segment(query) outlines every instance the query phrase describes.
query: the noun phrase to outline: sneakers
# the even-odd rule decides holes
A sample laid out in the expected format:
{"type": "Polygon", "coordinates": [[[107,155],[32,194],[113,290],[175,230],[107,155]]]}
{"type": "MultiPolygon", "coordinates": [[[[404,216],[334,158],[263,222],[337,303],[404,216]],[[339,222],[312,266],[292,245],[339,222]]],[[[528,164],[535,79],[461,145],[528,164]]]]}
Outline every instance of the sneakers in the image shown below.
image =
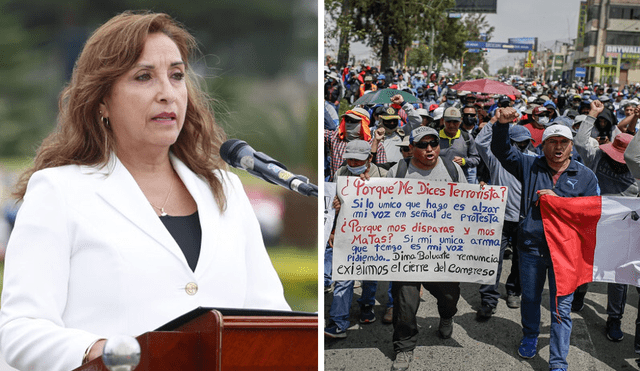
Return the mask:
{"type": "Polygon", "coordinates": [[[520,296],[518,295],[512,294],[508,294],[506,301],[509,308],[520,308],[521,302],[520,296]]]}
{"type": "Polygon", "coordinates": [[[388,307],[383,317],[382,322],[386,324],[390,324],[393,323],[393,307],[388,307]]]}
{"type": "Polygon", "coordinates": [[[623,332],[621,330],[621,320],[614,318],[609,318],[606,323],[606,332],[607,338],[611,341],[618,342],[622,340],[624,336],[623,332]]]}
{"type": "Polygon", "coordinates": [[[337,325],[334,324],[330,326],[325,328],[324,331],[325,336],[331,338],[346,338],[347,336],[346,332],[338,328],[337,325]]]}
{"type": "Polygon", "coordinates": [[[363,324],[373,323],[376,319],[375,315],[373,311],[373,306],[369,305],[364,305],[360,307],[360,315],[359,322],[363,324]]]}
{"type": "Polygon", "coordinates": [[[404,371],[409,369],[413,356],[413,351],[401,352],[403,351],[396,353],[396,357],[392,365],[391,371],[404,371]]]}
{"type": "Polygon", "coordinates": [[[453,317],[448,319],[440,318],[440,321],[438,330],[439,334],[442,339],[448,339],[452,336],[453,328],[453,317]]]}
{"type": "Polygon", "coordinates": [[[477,320],[480,321],[486,321],[491,318],[492,315],[496,313],[496,308],[490,306],[486,304],[482,304],[481,308],[477,311],[477,320]]]}
{"type": "Polygon", "coordinates": [[[532,358],[536,355],[537,351],[537,337],[535,338],[523,337],[521,341],[520,345],[518,349],[518,355],[523,358],[528,359],[532,358]]]}

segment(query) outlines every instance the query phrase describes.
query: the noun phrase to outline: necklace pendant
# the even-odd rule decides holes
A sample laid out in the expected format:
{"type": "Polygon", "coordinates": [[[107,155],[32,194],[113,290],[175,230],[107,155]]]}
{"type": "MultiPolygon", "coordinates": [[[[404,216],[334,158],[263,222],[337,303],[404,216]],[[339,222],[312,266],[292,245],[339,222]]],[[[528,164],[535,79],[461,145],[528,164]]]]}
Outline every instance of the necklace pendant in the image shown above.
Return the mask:
{"type": "Polygon", "coordinates": [[[163,207],[161,210],[161,215],[159,216],[166,216],[168,215],[165,211],[163,207]]]}

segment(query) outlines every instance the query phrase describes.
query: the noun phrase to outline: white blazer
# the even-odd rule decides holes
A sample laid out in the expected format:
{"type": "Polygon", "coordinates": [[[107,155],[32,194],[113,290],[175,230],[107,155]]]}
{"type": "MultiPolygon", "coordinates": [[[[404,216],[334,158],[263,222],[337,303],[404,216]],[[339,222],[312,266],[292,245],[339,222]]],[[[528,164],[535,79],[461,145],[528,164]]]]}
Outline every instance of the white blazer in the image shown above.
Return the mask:
{"type": "Polygon", "coordinates": [[[199,306],[291,310],[284,298],[282,285],[265,250],[257,220],[239,180],[234,174],[220,170],[227,199],[227,210],[221,215],[208,184],[172,155],[174,168],[197,203],[202,231],[201,251],[195,272],[190,269],[180,248],[158,217],[132,176],[114,154],[109,165],[102,168],[71,165],[37,171],[31,178],[7,248],[0,316],[0,352],[12,366],[21,370],[68,371],[79,366],[86,349],[94,340],[118,334],[138,335],[151,330],[199,306]]]}

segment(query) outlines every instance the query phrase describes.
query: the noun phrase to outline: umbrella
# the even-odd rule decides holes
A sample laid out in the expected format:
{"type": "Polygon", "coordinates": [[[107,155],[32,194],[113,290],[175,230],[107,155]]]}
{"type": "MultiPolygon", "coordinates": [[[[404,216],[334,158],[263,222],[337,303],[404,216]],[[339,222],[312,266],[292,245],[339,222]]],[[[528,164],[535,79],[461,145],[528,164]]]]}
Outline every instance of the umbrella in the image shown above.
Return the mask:
{"type": "Polygon", "coordinates": [[[409,93],[405,91],[394,89],[380,89],[363,95],[352,104],[355,106],[361,105],[365,105],[384,104],[391,103],[391,97],[398,94],[402,95],[405,102],[412,103],[421,103],[420,99],[409,93]]]}
{"type": "Polygon", "coordinates": [[[476,80],[463,81],[455,85],[450,89],[457,90],[470,91],[472,92],[489,94],[512,95],[520,96],[521,94],[519,90],[510,85],[497,81],[489,79],[478,79],[476,80]]]}

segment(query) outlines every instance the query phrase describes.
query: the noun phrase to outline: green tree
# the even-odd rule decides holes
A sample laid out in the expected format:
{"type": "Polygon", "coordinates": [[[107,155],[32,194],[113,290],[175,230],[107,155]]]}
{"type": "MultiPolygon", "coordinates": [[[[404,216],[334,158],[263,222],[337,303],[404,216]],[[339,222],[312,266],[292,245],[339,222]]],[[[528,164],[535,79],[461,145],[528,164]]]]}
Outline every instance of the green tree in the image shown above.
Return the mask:
{"type": "Polygon", "coordinates": [[[325,3],[325,16],[331,22],[325,22],[325,39],[338,39],[339,45],[338,44],[337,66],[342,67],[348,64],[350,43],[355,31],[353,26],[352,15],[353,0],[327,0],[325,3]]]}
{"type": "Polygon", "coordinates": [[[380,57],[381,70],[385,70],[391,66],[391,62],[394,56],[397,62],[402,62],[402,57],[404,52],[418,36],[422,33],[420,29],[423,23],[420,19],[431,11],[427,4],[414,0],[392,0],[388,1],[370,0],[354,0],[353,23],[358,36],[377,52],[380,57]]]}
{"type": "Polygon", "coordinates": [[[44,39],[44,32],[40,29],[36,29],[29,32],[25,30],[19,19],[7,12],[8,6],[7,1],[0,1],[0,82],[0,134],[0,156],[29,155],[33,152],[34,143],[42,139],[51,129],[55,123],[56,113],[56,107],[55,100],[51,100],[48,94],[51,90],[52,73],[51,69],[47,64],[46,55],[42,52],[37,50],[36,46],[44,39]]]}
{"type": "Polygon", "coordinates": [[[429,64],[430,56],[430,52],[429,47],[423,44],[418,45],[420,46],[410,49],[407,55],[407,64],[411,66],[420,67],[426,66],[429,64]]]}
{"type": "MultiPolygon", "coordinates": [[[[468,40],[475,41],[481,41],[481,34],[486,34],[486,39],[483,41],[490,41],[495,28],[487,23],[485,14],[466,14],[463,19],[462,22],[468,34],[468,40]]],[[[487,70],[484,66],[486,63],[485,53],[465,53],[464,64],[463,70],[465,74],[470,73],[471,70],[480,65],[485,71],[487,70]]]]}

